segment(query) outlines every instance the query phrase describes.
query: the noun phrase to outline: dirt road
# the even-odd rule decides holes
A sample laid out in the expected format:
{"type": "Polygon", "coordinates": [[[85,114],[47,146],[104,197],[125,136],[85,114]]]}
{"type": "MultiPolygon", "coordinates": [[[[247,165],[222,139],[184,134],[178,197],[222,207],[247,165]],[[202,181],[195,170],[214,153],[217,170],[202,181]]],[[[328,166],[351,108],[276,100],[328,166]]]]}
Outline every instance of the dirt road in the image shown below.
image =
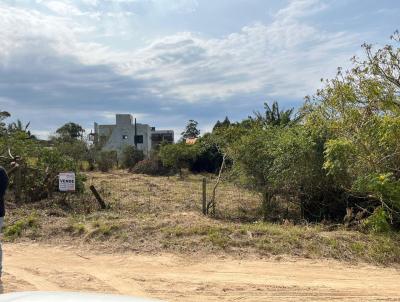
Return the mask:
{"type": "Polygon", "coordinates": [[[400,270],[367,266],[351,266],[332,261],[292,260],[238,260],[227,258],[212,258],[207,262],[196,261],[187,257],[178,257],[173,255],[149,256],[126,254],[105,254],[78,252],[71,247],[55,247],[31,244],[7,244],[3,246],[5,257],[5,273],[3,279],[4,292],[28,290],[80,291],[117,293],[150,297],[173,301],[341,301],[400,301],[400,270]]]}

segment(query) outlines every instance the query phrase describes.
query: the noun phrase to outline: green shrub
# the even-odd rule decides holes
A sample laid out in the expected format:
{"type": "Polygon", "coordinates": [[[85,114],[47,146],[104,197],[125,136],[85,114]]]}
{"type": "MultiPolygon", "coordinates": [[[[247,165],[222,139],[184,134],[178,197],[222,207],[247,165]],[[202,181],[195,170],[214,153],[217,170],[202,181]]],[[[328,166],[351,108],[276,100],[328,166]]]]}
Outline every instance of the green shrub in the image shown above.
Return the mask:
{"type": "Polygon", "coordinates": [[[97,220],[92,223],[92,225],[93,229],[90,231],[88,236],[92,238],[99,237],[108,237],[120,231],[121,227],[120,225],[114,224],[105,223],[97,220]]]}
{"type": "MultiPolygon", "coordinates": [[[[19,201],[30,202],[35,202],[52,196],[52,193],[58,191],[58,184],[57,175],[61,172],[74,172],[76,175],[76,192],[84,192],[84,183],[86,179],[84,175],[79,173],[78,164],[74,159],[63,154],[60,150],[52,148],[38,148],[31,156],[27,158],[26,162],[22,161],[19,168],[21,172],[19,181],[21,190],[20,194],[19,201]]],[[[17,183],[17,178],[13,175],[10,179],[10,191],[15,190],[17,183]]],[[[5,169],[10,169],[6,165],[5,169]]]]}
{"type": "Polygon", "coordinates": [[[226,233],[221,229],[222,230],[214,229],[210,229],[208,233],[208,240],[214,245],[222,248],[226,248],[229,244],[231,240],[230,239],[226,233]]]}
{"type": "Polygon", "coordinates": [[[143,151],[139,150],[138,150],[133,146],[128,145],[126,146],[125,146],[122,152],[122,167],[128,169],[133,168],[136,164],[144,159],[144,155],[143,151]]]}
{"type": "Polygon", "coordinates": [[[389,220],[388,214],[386,212],[384,208],[380,207],[375,209],[374,213],[364,221],[364,227],[365,227],[370,230],[377,233],[384,233],[389,232],[391,228],[388,220],[389,220]]]}
{"type": "Polygon", "coordinates": [[[31,230],[35,233],[39,226],[37,217],[35,213],[33,213],[27,217],[19,220],[10,225],[5,227],[3,233],[6,239],[9,240],[14,240],[19,237],[21,237],[24,231],[31,230]]]}
{"type": "Polygon", "coordinates": [[[107,172],[117,165],[117,153],[114,151],[100,151],[97,157],[97,165],[99,170],[103,172],[107,172]]]}
{"type": "Polygon", "coordinates": [[[161,160],[163,165],[170,168],[178,171],[181,178],[183,177],[182,170],[184,168],[188,168],[194,160],[199,152],[199,148],[197,144],[192,145],[188,145],[183,142],[176,144],[168,144],[161,147],[158,155],[161,160]]]}

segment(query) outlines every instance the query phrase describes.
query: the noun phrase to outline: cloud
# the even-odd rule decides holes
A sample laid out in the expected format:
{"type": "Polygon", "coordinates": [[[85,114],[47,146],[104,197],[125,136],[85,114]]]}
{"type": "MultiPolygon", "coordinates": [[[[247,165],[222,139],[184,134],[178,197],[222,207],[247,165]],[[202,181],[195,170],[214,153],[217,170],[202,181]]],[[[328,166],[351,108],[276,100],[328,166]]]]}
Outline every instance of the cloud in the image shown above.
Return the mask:
{"type": "MultiPolygon", "coordinates": [[[[102,7],[111,7],[107,4],[115,5],[121,8],[126,8],[135,10],[139,11],[143,13],[155,12],[159,14],[166,14],[170,12],[181,13],[190,13],[195,11],[198,6],[198,0],[176,0],[172,1],[168,0],[105,0],[102,7]]],[[[99,2],[96,3],[99,4],[99,2]]]]}
{"type": "MultiPolygon", "coordinates": [[[[83,42],[77,37],[92,32],[93,28],[75,23],[60,17],[48,16],[35,12],[30,12],[20,9],[9,9],[0,7],[0,13],[4,15],[1,33],[7,45],[0,45],[0,56],[14,47],[17,51],[23,49],[32,49],[31,44],[39,43],[55,51],[61,56],[73,56],[84,64],[93,65],[106,64],[116,72],[134,79],[153,81],[153,86],[143,88],[160,97],[170,97],[189,102],[198,102],[205,98],[212,100],[222,100],[235,94],[250,93],[263,90],[270,95],[281,94],[285,97],[300,98],[317,87],[322,68],[334,70],[334,66],[348,59],[349,49],[353,47],[356,36],[354,34],[325,32],[298,20],[302,17],[327,8],[316,0],[292,1],[286,8],[278,10],[272,23],[268,24],[256,23],[243,27],[240,32],[233,33],[219,39],[212,39],[190,32],[182,32],[155,40],[147,47],[130,52],[116,51],[105,45],[91,42],[83,42]]],[[[72,10],[53,1],[46,3],[56,10],[63,12],[72,10]]]]}
{"type": "MultiPolygon", "coordinates": [[[[96,115],[103,117],[111,123],[115,123],[116,116],[116,112],[108,111],[104,111],[102,112],[98,112],[96,115]]],[[[118,114],[124,113],[129,114],[130,114],[135,118],[139,120],[144,120],[147,116],[148,118],[148,114],[144,113],[136,113],[131,111],[129,112],[118,112],[118,114]]]]}
{"type": "MultiPolygon", "coordinates": [[[[147,12],[151,9],[162,11],[171,2],[158,0],[110,0],[106,1],[82,0],[78,6],[71,2],[45,1],[38,3],[42,9],[29,9],[0,3],[0,106],[24,118],[41,131],[50,132],[63,122],[74,121],[82,123],[84,127],[90,127],[93,121],[105,122],[116,112],[135,112],[140,119],[152,123],[156,120],[157,126],[179,128],[187,117],[194,117],[210,127],[213,120],[224,118],[228,111],[233,115],[245,117],[255,106],[269,97],[285,100],[300,100],[305,95],[313,92],[319,86],[319,78],[335,73],[335,66],[342,65],[350,56],[358,36],[347,32],[328,32],[308,23],[303,18],[329,8],[324,2],[315,0],[290,2],[288,6],[278,11],[270,23],[255,22],[243,27],[240,31],[216,38],[193,32],[179,32],[153,40],[146,47],[118,50],[111,45],[91,38],[100,34],[93,17],[97,12],[100,19],[106,14],[123,13],[122,7],[133,13],[142,8],[147,12]],[[42,10],[44,6],[51,10],[51,15],[42,10]],[[117,6],[109,10],[110,4],[117,6]]],[[[197,1],[175,1],[170,10],[189,13],[198,7],[197,1]]]]}
{"type": "Polygon", "coordinates": [[[292,1],[287,8],[279,10],[271,24],[256,23],[243,27],[240,32],[234,33],[219,39],[207,39],[198,34],[187,32],[179,33],[156,40],[149,46],[136,52],[132,58],[117,66],[122,73],[146,79],[155,78],[159,79],[153,89],[158,95],[169,95],[190,102],[209,100],[223,100],[231,96],[242,93],[250,93],[262,90],[268,95],[280,95],[285,97],[300,98],[316,89],[319,84],[316,79],[326,75],[325,70],[331,69],[334,73],[335,67],[347,61],[349,57],[349,50],[354,47],[358,35],[342,32],[332,33],[323,31],[299,20],[305,16],[317,12],[328,7],[316,1],[292,1]]]}
{"type": "Polygon", "coordinates": [[[291,0],[289,5],[284,8],[280,9],[275,15],[276,20],[286,22],[294,20],[300,18],[308,16],[313,15],[328,8],[328,4],[319,0],[291,0]]]}
{"type": "Polygon", "coordinates": [[[62,15],[74,15],[78,16],[84,14],[77,7],[66,1],[63,2],[59,1],[44,1],[43,4],[44,5],[49,9],[57,14],[62,15]]]}
{"type": "Polygon", "coordinates": [[[198,5],[198,1],[196,0],[177,0],[172,2],[169,0],[153,0],[152,2],[155,7],[161,11],[167,9],[167,11],[172,11],[180,13],[191,13],[195,11],[197,9],[198,5]]]}
{"type": "Polygon", "coordinates": [[[83,4],[89,5],[90,6],[94,6],[94,7],[98,5],[99,3],[99,1],[97,0],[81,0],[83,4]]]}
{"type": "Polygon", "coordinates": [[[52,135],[52,134],[54,134],[49,131],[37,130],[33,130],[30,132],[38,138],[41,139],[46,139],[52,135]]]}

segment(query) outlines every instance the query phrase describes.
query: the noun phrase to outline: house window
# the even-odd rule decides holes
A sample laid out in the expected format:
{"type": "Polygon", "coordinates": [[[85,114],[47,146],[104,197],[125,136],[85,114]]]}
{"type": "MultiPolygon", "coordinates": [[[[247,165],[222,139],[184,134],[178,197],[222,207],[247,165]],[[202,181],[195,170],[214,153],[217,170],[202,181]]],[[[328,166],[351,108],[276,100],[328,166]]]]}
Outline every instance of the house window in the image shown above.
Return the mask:
{"type": "Polygon", "coordinates": [[[143,144],[143,135],[136,135],[135,138],[135,143],[142,144],[143,144]]]}
{"type": "Polygon", "coordinates": [[[128,135],[122,135],[122,139],[125,140],[129,139],[128,138],[128,135]]]}

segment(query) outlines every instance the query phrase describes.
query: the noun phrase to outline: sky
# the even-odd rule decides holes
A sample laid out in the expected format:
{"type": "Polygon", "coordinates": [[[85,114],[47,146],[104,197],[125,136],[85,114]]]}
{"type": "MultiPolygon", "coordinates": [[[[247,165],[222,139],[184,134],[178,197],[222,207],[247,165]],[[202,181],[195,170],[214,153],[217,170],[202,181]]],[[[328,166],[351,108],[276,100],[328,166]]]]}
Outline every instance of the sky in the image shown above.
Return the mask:
{"type": "Polygon", "coordinates": [[[94,122],[109,124],[115,122],[115,113],[131,113],[141,123],[147,123],[158,128],[175,130],[177,138],[189,119],[197,120],[202,133],[210,131],[217,120],[221,120],[228,116],[231,121],[242,120],[257,110],[261,110],[264,102],[278,101],[282,108],[300,107],[305,96],[314,94],[321,85],[321,78],[332,78],[338,67],[349,68],[352,55],[364,56],[360,45],[367,41],[377,47],[389,42],[390,35],[399,28],[400,0],[291,0],[64,0],[0,0],[0,109],[11,112],[10,121],[18,119],[30,124],[30,131],[44,139],[67,121],[79,123],[90,132],[94,122]]]}

